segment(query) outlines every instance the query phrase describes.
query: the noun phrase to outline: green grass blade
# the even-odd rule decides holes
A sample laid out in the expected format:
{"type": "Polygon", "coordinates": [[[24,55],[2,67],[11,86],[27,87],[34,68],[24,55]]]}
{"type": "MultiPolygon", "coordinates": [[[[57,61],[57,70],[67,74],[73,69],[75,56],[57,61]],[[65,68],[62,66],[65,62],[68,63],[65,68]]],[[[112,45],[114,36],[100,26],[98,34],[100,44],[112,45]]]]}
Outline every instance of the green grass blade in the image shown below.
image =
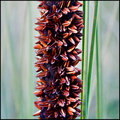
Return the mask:
{"type": "MultiPolygon", "coordinates": [[[[93,23],[92,34],[91,42],[90,53],[89,62],[88,75],[88,82],[87,95],[88,95],[87,100],[87,111],[88,109],[88,105],[90,92],[91,82],[92,68],[93,59],[94,47],[95,36],[96,28],[97,19],[98,7],[98,1],[95,1],[94,15],[93,23]]],[[[88,114],[88,111],[87,112],[88,114]]]]}
{"type": "MultiPolygon", "coordinates": [[[[83,1],[83,12],[84,10],[83,23],[84,27],[83,31],[82,44],[82,69],[81,78],[83,81],[83,77],[84,65],[84,42],[85,36],[84,38],[85,30],[85,9],[86,3],[87,2],[83,1]]],[[[81,107],[81,120],[83,117],[83,99],[84,89],[83,92],[81,94],[81,98],[82,102],[81,107]]],[[[83,85],[83,82],[82,83],[83,85]]],[[[83,88],[82,87],[82,89],[83,89],[83,88]]]]}
{"type": "MultiPolygon", "coordinates": [[[[102,48],[101,41],[99,41],[101,38],[100,28],[102,23],[100,14],[101,10],[100,8],[99,11],[100,9],[99,13],[99,17],[97,18],[99,18],[97,23],[96,34],[96,71],[97,79],[96,77],[97,81],[96,80],[97,84],[97,97],[96,95],[97,99],[97,119],[102,119],[103,110],[102,109],[103,105],[102,90],[103,90],[102,81],[103,77],[102,79],[102,60],[101,55],[102,57],[101,52],[102,48]]],[[[99,7],[101,8],[101,4],[99,4],[100,6],[99,7]]]]}
{"type": "Polygon", "coordinates": [[[100,84],[99,83],[99,58],[98,45],[98,26],[97,24],[96,31],[96,77],[97,81],[96,84],[97,82],[96,88],[97,86],[97,96],[96,94],[97,100],[97,119],[101,118],[100,117],[100,100],[99,102],[100,98],[100,94],[98,93],[100,93],[99,88],[100,84]]]}
{"type": "Polygon", "coordinates": [[[82,117],[84,120],[87,116],[86,117],[87,113],[86,115],[87,107],[87,87],[88,73],[88,46],[89,32],[89,1],[85,1],[85,12],[84,10],[85,14],[84,13],[85,17],[84,28],[84,32],[83,36],[84,34],[83,40],[84,38],[84,50],[83,48],[84,54],[84,60],[83,73],[82,71],[83,75],[83,80],[82,78],[83,82],[83,92],[82,107],[83,105],[82,109],[83,107],[82,112],[82,117]]]}

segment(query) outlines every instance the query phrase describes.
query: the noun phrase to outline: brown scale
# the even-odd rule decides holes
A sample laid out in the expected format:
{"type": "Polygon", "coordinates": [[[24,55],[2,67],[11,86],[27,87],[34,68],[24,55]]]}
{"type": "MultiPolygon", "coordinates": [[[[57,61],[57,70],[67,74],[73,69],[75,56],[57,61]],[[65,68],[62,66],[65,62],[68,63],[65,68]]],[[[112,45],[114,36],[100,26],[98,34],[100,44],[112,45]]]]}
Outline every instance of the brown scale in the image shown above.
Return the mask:
{"type": "Polygon", "coordinates": [[[60,119],[75,119],[76,117],[81,115],[81,110],[76,107],[81,104],[81,100],[79,99],[79,95],[82,91],[82,80],[77,77],[80,73],[81,75],[81,70],[75,67],[81,59],[78,55],[83,51],[79,49],[78,50],[77,46],[81,40],[82,35],[81,31],[83,28],[83,11],[78,10],[82,5],[82,3],[77,1],[72,0],[74,1],[39,1],[39,5],[38,8],[40,12],[41,17],[37,18],[37,22],[35,24],[38,26],[34,29],[39,33],[39,36],[36,36],[37,42],[35,42],[35,44],[34,48],[37,56],[35,64],[37,75],[35,76],[39,79],[36,82],[36,88],[35,86],[36,91],[34,93],[38,99],[34,103],[36,107],[40,111],[38,111],[33,115],[36,116],[40,116],[37,118],[42,119],[53,119],[51,118],[60,119]]]}

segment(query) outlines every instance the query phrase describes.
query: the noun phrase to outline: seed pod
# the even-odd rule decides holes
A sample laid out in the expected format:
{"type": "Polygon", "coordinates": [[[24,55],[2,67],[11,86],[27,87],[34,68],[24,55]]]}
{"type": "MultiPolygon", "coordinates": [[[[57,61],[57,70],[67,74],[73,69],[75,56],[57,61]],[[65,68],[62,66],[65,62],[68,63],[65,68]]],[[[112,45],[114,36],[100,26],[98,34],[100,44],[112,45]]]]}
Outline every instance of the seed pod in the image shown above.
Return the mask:
{"type": "Polygon", "coordinates": [[[65,119],[66,115],[62,108],[61,108],[60,112],[63,117],[64,117],[65,119]]]}
{"type": "Polygon", "coordinates": [[[40,2],[38,8],[40,11],[41,18],[37,18],[37,22],[35,24],[38,26],[34,29],[39,33],[39,36],[36,36],[37,42],[35,42],[35,44],[34,48],[36,51],[36,56],[37,56],[35,64],[37,74],[36,77],[38,78],[37,80],[34,94],[38,97],[37,101],[34,102],[34,105],[40,110],[33,115],[35,116],[39,116],[39,119],[74,119],[78,116],[79,116],[81,111],[76,107],[81,104],[81,102],[79,98],[79,93],[83,92],[82,91],[82,80],[81,80],[76,76],[80,74],[81,74],[81,70],[75,67],[81,59],[81,58],[77,56],[83,51],[77,48],[76,48],[81,39],[82,35],[81,31],[83,28],[83,12],[78,9],[82,4],[83,3],[76,1],[78,0],[70,1],[71,0],[63,1],[49,1],[45,0],[47,1],[38,1],[40,2]]]}

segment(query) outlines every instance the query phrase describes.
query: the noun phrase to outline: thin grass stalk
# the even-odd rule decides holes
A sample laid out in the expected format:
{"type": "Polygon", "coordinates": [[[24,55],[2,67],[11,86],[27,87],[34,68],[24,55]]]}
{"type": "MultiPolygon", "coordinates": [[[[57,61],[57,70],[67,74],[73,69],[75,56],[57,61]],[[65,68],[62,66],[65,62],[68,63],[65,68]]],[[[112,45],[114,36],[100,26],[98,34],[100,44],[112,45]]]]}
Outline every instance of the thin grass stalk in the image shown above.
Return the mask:
{"type": "MultiPolygon", "coordinates": [[[[82,69],[81,78],[83,81],[84,68],[84,43],[85,35],[84,37],[85,31],[85,9],[86,3],[87,2],[83,1],[83,12],[84,10],[83,23],[84,27],[83,31],[82,44],[82,69]]],[[[83,119],[83,99],[84,89],[83,92],[81,94],[81,98],[82,102],[81,107],[81,119],[83,119]]],[[[82,84],[83,84],[83,83],[82,82],[82,84]]],[[[83,88],[82,87],[82,89],[83,89],[83,88]]]]}
{"type": "Polygon", "coordinates": [[[86,2],[85,11],[86,11],[85,16],[85,20],[86,18],[85,23],[85,31],[84,35],[85,33],[84,42],[84,64],[83,79],[83,92],[84,90],[83,99],[83,109],[84,107],[83,112],[83,119],[86,119],[87,117],[87,111],[86,113],[87,109],[87,89],[88,85],[87,87],[88,79],[88,48],[89,34],[89,1],[84,1],[86,2]]]}
{"type": "Polygon", "coordinates": [[[93,26],[92,31],[92,35],[91,42],[90,53],[89,62],[88,75],[88,82],[87,95],[88,95],[87,100],[87,115],[88,113],[88,108],[89,98],[90,92],[91,82],[92,68],[93,64],[93,60],[94,46],[95,39],[96,27],[97,20],[98,6],[98,1],[93,2],[95,3],[94,12],[93,26]]]}
{"type": "Polygon", "coordinates": [[[100,86],[99,81],[99,58],[98,45],[98,26],[97,24],[96,31],[96,77],[97,83],[96,81],[97,85],[96,83],[97,90],[96,94],[97,92],[96,98],[97,96],[97,113],[96,116],[97,114],[97,119],[101,118],[100,117],[100,100],[99,102],[100,98],[100,94],[98,93],[100,93],[99,86],[100,86]]]}
{"type": "Polygon", "coordinates": [[[83,95],[82,102],[83,100],[82,105],[82,109],[83,107],[82,112],[82,119],[85,119],[87,116],[86,117],[87,113],[86,115],[87,107],[86,105],[87,101],[87,83],[88,77],[87,79],[88,71],[88,45],[89,31],[89,1],[84,1],[84,29],[83,36],[84,34],[83,39],[84,43],[82,44],[84,44],[83,51],[84,51],[83,55],[84,53],[83,58],[84,56],[83,61],[84,59],[83,64],[83,71],[82,69],[83,73],[82,71],[83,75],[82,73],[83,87],[83,91],[84,91],[82,95],[83,95]]]}
{"type": "MultiPolygon", "coordinates": [[[[103,117],[103,87],[102,82],[103,78],[102,69],[103,65],[102,67],[102,42],[100,41],[98,41],[98,45],[99,49],[98,48],[99,52],[98,50],[99,54],[99,96],[100,94],[99,98],[99,102],[100,106],[99,104],[100,110],[100,114],[99,112],[100,116],[100,119],[104,118],[103,117]]],[[[103,39],[101,37],[101,33],[100,26],[102,25],[101,16],[101,9],[99,9],[99,15],[98,19],[99,17],[98,24],[99,22],[98,27],[98,31],[99,31],[98,35],[100,40],[103,39]]],[[[102,8],[102,4],[99,4],[99,8],[102,8]]]]}
{"type": "Polygon", "coordinates": [[[99,79],[100,79],[99,82],[99,102],[100,106],[99,104],[100,112],[100,119],[104,118],[103,117],[103,90],[102,83],[103,81],[102,80],[103,76],[102,71],[103,66],[102,65],[101,53],[99,54],[100,58],[99,56],[100,63],[99,61],[100,67],[100,71],[99,76],[100,74],[99,79]]]}

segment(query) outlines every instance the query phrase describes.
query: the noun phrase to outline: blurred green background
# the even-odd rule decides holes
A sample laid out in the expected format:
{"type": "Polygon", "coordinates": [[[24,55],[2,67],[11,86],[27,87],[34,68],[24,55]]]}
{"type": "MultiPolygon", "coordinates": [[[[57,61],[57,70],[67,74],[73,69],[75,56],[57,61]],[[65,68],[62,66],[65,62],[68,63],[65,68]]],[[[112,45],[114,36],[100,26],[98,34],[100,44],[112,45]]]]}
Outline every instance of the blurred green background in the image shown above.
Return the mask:
{"type": "MultiPolygon", "coordinates": [[[[36,79],[35,76],[36,75],[34,66],[35,58],[35,52],[33,48],[35,41],[34,37],[38,33],[34,30],[35,26],[34,24],[36,21],[36,17],[40,17],[39,11],[36,6],[40,3],[36,1],[1,1],[1,115],[2,119],[13,118],[19,118],[23,119],[28,118],[36,118],[31,115],[37,110],[34,106],[34,102],[36,98],[33,94],[36,79]]],[[[100,72],[100,76],[102,84],[102,93],[103,103],[102,107],[103,113],[103,118],[110,118],[117,119],[119,116],[119,1],[99,1],[98,23],[99,43],[100,72]]],[[[95,58],[94,61],[90,98],[89,114],[89,118],[96,118],[96,86],[95,65],[95,58]]],[[[91,39],[92,25],[93,21],[94,7],[94,2],[90,1],[90,5],[89,14],[90,15],[89,22],[89,39],[91,39]]],[[[81,68],[81,63],[79,63],[77,67],[81,68]]],[[[81,42],[79,46],[81,49],[81,42]]],[[[90,43],[89,46],[90,49],[90,43]]]]}

